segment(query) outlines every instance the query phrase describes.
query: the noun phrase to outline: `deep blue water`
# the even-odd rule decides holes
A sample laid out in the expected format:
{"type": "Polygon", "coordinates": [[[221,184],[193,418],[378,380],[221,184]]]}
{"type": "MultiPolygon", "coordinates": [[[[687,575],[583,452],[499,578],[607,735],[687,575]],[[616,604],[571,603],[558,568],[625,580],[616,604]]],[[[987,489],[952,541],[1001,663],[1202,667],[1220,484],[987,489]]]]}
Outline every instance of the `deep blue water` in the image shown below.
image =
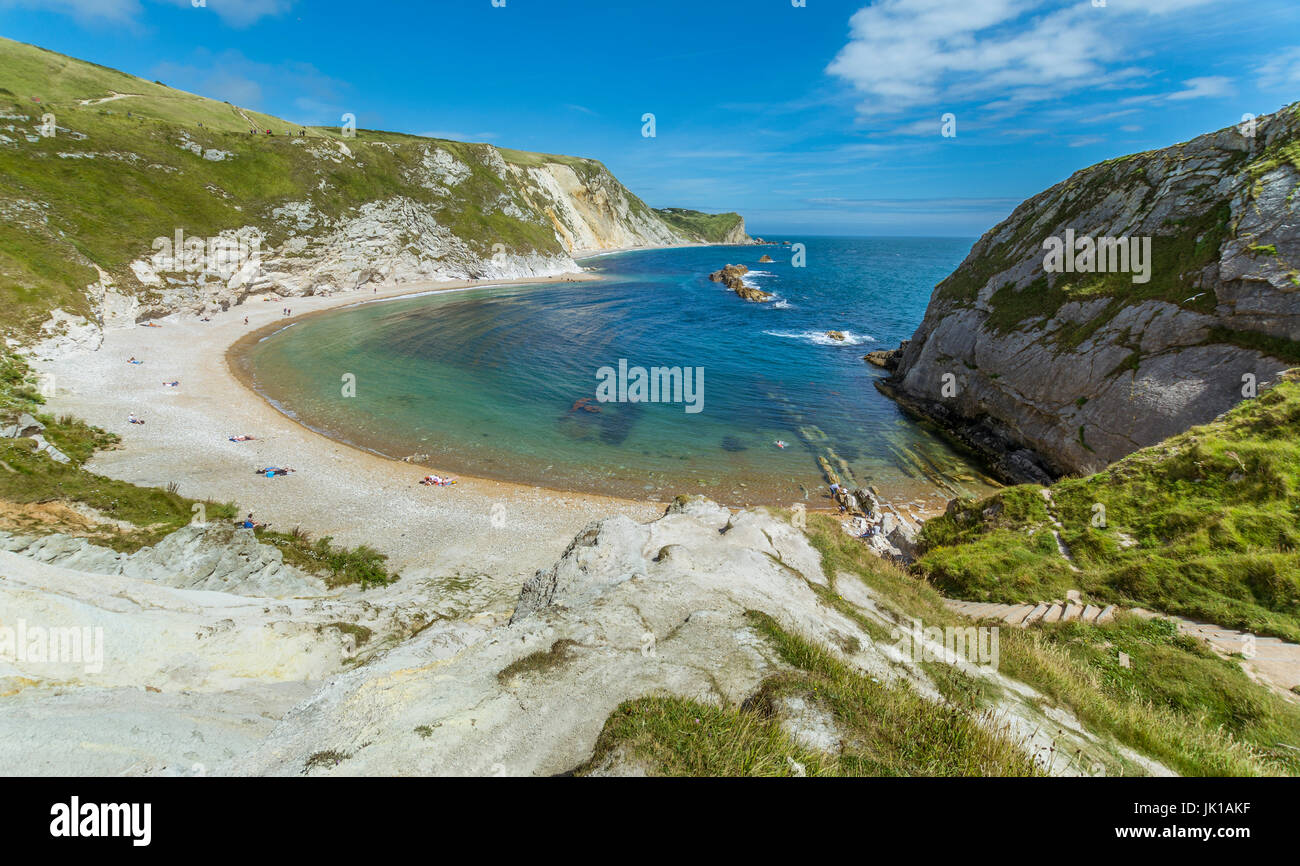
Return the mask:
{"type": "Polygon", "coordinates": [[[588,259],[583,264],[605,275],[605,281],[490,288],[366,304],[308,319],[258,344],[247,357],[257,387],[284,409],[330,435],[395,456],[423,454],[439,469],[570,489],[666,498],[681,492],[703,492],[733,504],[812,500],[825,485],[817,456],[894,496],[912,500],[933,492],[930,506],[962,489],[983,490],[976,472],[927,431],[908,420],[871,385],[881,371],[861,360],[867,350],[894,347],[920,324],[932,287],[959,263],[971,246],[966,240],[806,238],[806,267],[792,267],[790,246],[710,247],[628,253],[588,259]],[[687,413],[682,403],[596,403],[598,368],[617,366],[624,358],[629,366],[703,368],[702,412],[687,413]],[[778,297],[769,304],[748,303],[706,277],[727,263],[746,264],[754,284],[778,297]],[[356,376],[356,397],[342,398],[340,380],[345,372],[356,376]],[[842,344],[826,337],[828,329],[846,333],[842,344]],[[936,478],[950,486],[934,494],[936,478]],[[758,264],[764,253],[776,261],[758,264]]]}

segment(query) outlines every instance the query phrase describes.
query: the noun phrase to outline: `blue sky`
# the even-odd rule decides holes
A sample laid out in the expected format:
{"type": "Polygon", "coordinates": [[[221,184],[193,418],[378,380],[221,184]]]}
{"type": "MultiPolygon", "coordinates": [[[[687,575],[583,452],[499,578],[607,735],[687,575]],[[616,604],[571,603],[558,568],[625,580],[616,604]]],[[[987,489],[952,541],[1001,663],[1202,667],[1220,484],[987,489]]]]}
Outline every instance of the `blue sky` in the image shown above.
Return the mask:
{"type": "Polygon", "coordinates": [[[1007,215],[1015,204],[1084,166],[1125,153],[1166,146],[1300,100],[1300,4],[1295,0],[873,0],[684,0],[487,0],[200,0],[96,0],[0,0],[0,34],[304,123],[337,125],[344,111],[356,114],[359,126],[488,142],[515,148],[596,157],[650,205],[740,211],[753,233],[978,235],[1007,215]],[[643,138],[641,117],[656,115],[656,138],[643,138]],[[943,114],[956,117],[956,137],[941,135],[943,114]]]}

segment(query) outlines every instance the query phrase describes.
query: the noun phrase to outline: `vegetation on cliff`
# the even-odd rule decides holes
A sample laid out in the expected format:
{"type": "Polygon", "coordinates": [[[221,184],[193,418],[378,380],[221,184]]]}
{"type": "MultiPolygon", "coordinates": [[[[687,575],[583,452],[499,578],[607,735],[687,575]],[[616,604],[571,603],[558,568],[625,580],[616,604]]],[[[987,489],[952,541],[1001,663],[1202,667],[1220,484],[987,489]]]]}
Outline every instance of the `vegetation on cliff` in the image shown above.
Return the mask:
{"type": "Polygon", "coordinates": [[[1095,601],[1144,606],[1300,642],[1300,439],[1300,381],[1293,375],[1217,420],[1130,455],[1097,474],[1063,480],[1051,486],[1051,503],[1032,485],[1008,488],[985,500],[954,503],[948,514],[926,523],[919,569],[940,590],[968,599],[1035,602],[1062,596],[1075,587],[1095,601]],[[1052,532],[1054,518],[1072,562],[1061,555],[1052,532]]]}
{"type": "MultiPolygon", "coordinates": [[[[98,307],[86,290],[105,273],[119,290],[145,297],[169,289],[169,282],[144,284],[130,263],[152,258],[155,238],[209,238],[250,226],[262,233],[262,253],[294,243],[280,263],[318,254],[331,233],[377,203],[402,203],[381,227],[360,233],[394,238],[382,251],[382,262],[409,255],[433,262],[463,260],[462,270],[500,254],[563,259],[582,238],[572,234],[574,220],[605,218],[619,243],[717,239],[744,223],[736,216],[670,210],[671,225],[623,187],[599,161],[362,129],[308,128],[32,46],[0,38],[0,266],[0,332],[25,340],[35,335],[53,308],[94,319],[98,307]],[[581,185],[573,211],[560,188],[574,185],[581,185]]],[[[365,246],[351,239],[342,253],[359,259],[354,269],[366,271],[365,246]]]]}
{"type": "Polygon", "coordinates": [[[725,243],[744,242],[748,240],[744,228],[744,221],[741,215],[733,212],[729,213],[712,214],[680,208],[667,208],[653,210],[658,217],[687,237],[702,243],[725,243]]]}

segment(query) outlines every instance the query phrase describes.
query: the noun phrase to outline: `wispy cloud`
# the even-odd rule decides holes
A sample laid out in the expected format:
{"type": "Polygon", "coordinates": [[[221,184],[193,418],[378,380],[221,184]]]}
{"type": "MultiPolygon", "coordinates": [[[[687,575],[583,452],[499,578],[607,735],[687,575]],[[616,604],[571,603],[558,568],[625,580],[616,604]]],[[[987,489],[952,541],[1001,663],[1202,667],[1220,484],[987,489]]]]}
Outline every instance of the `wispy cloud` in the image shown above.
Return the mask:
{"type": "MultiPolygon", "coordinates": [[[[1111,86],[1140,77],[1143,71],[1130,64],[1143,19],[1214,2],[1205,0],[1113,0],[1104,8],[1075,0],[880,0],[852,15],[850,40],[826,69],[851,85],[861,98],[861,111],[875,115],[994,99],[990,107],[1009,115],[1025,105],[1055,99],[1084,89],[1111,86]]],[[[1222,86],[1217,80],[1202,83],[1202,89],[1222,86]]]]}
{"type": "Polygon", "coordinates": [[[1255,68],[1259,86],[1266,90],[1285,90],[1293,92],[1300,88],[1300,45],[1273,55],[1255,68]]]}
{"type": "Polygon", "coordinates": [[[275,16],[285,13],[293,7],[295,0],[165,0],[173,5],[192,8],[197,11],[211,11],[224,23],[231,27],[240,28],[248,27],[263,18],[275,16]]]}
{"type": "Polygon", "coordinates": [[[215,54],[199,48],[185,63],[166,61],[156,65],[151,74],[169,85],[248,108],[263,109],[275,94],[293,105],[302,115],[299,120],[310,123],[335,123],[344,111],[362,114],[359,106],[349,106],[347,96],[351,86],[323,74],[311,64],[298,62],[270,64],[251,60],[238,51],[228,50],[215,54]]]}
{"type": "Polygon", "coordinates": [[[95,25],[133,23],[142,10],[139,0],[0,0],[0,9],[16,9],[23,8],[67,14],[81,23],[95,25]]]}
{"type": "Polygon", "coordinates": [[[1187,79],[1184,83],[1185,89],[1168,94],[1167,98],[1174,101],[1225,96],[1230,95],[1233,91],[1230,78],[1222,76],[1205,76],[1187,79]]]}
{"type": "MultiPolygon", "coordinates": [[[[70,15],[80,23],[94,25],[110,24],[135,26],[140,23],[144,7],[139,0],[0,0],[0,9],[13,8],[25,8],[70,15]]],[[[150,0],[155,3],[192,9],[196,15],[211,14],[230,27],[245,28],[264,18],[283,14],[294,6],[295,0],[150,0]]]]}

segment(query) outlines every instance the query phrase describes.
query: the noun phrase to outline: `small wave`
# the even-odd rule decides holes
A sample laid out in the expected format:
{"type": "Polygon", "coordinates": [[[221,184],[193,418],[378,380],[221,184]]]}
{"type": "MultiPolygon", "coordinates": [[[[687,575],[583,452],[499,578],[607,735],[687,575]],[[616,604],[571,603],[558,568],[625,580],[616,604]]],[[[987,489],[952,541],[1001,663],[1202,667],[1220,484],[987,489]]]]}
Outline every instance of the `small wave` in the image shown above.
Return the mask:
{"type": "Polygon", "coordinates": [[[794,306],[786,300],[782,299],[774,302],[771,306],[772,309],[789,309],[794,306]]]}
{"type": "Polygon", "coordinates": [[[875,342],[875,338],[868,335],[855,334],[850,331],[843,331],[845,340],[836,340],[828,336],[825,331],[782,332],[778,331],[763,331],[768,335],[781,338],[798,339],[817,345],[830,346],[854,346],[869,342],[875,342]]]}

